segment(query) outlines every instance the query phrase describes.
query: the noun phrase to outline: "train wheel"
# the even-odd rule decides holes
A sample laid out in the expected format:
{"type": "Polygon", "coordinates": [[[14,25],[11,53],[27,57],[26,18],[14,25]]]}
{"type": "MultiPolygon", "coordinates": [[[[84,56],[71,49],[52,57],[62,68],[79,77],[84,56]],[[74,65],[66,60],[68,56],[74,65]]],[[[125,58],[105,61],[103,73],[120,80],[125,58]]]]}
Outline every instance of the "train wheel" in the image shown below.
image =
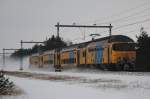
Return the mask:
{"type": "Polygon", "coordinates": [[[124,71],[128,71],[130,67],[128,64],[124,64],[123,69],[124,71]]]}
{"type": "Polygon", "coordinates": [[[61,72],[61,69],[55,68],[55,72],[61,72]]]}
{"type": "Polygon", "coordinates": [[[129,70],[131,71],[135,71],[135,64],[130,64],[129,70]]]}
{"type": "Polygon", "coordinates": [[[122,65],[120,64],[116,64],[115,69],[117,71],[121,71],[122,69],[122,65]]]}

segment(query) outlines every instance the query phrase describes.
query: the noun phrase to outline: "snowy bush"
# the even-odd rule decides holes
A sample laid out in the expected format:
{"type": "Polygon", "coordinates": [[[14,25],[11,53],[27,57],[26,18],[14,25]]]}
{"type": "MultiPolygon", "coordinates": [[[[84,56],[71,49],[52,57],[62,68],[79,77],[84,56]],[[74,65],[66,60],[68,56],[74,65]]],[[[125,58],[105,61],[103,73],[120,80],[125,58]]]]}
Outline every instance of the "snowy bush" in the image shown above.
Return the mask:
{"type": "Polygon", "coordinates": [[[0,95],[7,95],[12,93],[14,88],[14,86],[13,82],[9,81],[9,79],[5,77],[2,71],[0,71],[0,95]]]}

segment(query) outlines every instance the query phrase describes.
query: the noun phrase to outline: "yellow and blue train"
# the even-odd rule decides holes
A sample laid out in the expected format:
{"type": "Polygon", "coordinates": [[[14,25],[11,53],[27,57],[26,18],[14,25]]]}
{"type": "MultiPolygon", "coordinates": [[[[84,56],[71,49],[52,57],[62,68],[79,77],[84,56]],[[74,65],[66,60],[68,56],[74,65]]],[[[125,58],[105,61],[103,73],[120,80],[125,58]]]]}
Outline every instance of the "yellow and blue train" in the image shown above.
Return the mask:
{"type": "Polygon", "coordinates": [[[127,36],[121,35],[112,35],[110,38],[110,36],[102,38],[97,39],[90,41],[84,43],[76,44],[62,48],[57,49],[45,52],[42,54],[38,55],[38,54],[30,56],[30,64],[33,65],[37,65],[40,67],[44,67],[44,65],[51,66],[55,68],[57,70],[59,70],[63,68],[82,67],[95,67],[103,69],[112,70],[133,70],[135,69],[136,51],[136,45],[132,39],[127,36]]]}

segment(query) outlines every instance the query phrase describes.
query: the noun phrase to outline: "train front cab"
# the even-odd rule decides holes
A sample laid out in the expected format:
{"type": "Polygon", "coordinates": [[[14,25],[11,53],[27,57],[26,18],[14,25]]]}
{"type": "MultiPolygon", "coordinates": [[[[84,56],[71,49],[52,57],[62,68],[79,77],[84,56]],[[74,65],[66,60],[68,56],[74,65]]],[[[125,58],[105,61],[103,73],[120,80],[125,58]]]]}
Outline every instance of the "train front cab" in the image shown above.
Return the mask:
{"type": "Polygon", "coordinates": [[[109,43],[107,47],[104,48],[103,60],[103,64],[107,64],[108,67],[107,68],[115,70],[134,70],[135,68],[136,53],[135,48],[136,48],[136,44],[132,42],[133,43],[129,42],[112,42],[114,43],[109,43]]]}

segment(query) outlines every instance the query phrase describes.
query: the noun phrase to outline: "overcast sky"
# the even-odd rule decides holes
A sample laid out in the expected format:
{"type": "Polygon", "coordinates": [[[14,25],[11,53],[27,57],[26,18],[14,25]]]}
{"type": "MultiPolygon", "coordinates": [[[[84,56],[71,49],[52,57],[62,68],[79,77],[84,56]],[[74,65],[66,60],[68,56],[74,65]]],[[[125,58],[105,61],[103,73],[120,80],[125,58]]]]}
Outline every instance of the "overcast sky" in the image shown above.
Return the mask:
{"type": "MultiPolygon", "coordinates": [[[[0,0],[0,46],[0,50],[3,48],[19,48],[20,46],[20,40],[29,41],[33,40],[34,41],[42,41],[46,39],[46,37],[51,37],[52,34],[56,35],[56,29],[54,26],[58,21],[62,24],[71,24],[75,22],[77,24],[84,24],[91,25],[96,23],[98,25],[107,25],[112,24],[114,29],[112,32],[114,34],[120,34],[127,35],[134,39],[135,41],[135,35],[140,33],[139,32],[141,26],[146,27],[145,30],[150,32],[148,26],[150,26],[150,22],[147,21],[147,22],[136,24],[129,26],[117,29],[115,29],[115,28],[119,27],[123,25],[139,22],[149,18],[150,14],[150,1],[148,0],[0,0]],[[113,21],[116,20],[118,21],[113,21]],[[104,23],[106,24],[101,24],[104,23]]],[[[86,36],[86,40],[91,39],[88,35],[91,33],[99,33],[102,37],[108,35],[108,32],[102,32],[108,30],[104,29],[93,29],[87,30],[89,29],[73,28],[64,28],[60,30],[60,34],[64,39],[65,40],[73,40],[75,43],[84,41],[83,36],[84,32],[86,36]]],[[[31,47],[31,45],[25,44],[24,43],[24,48],[31,47]]]]}

